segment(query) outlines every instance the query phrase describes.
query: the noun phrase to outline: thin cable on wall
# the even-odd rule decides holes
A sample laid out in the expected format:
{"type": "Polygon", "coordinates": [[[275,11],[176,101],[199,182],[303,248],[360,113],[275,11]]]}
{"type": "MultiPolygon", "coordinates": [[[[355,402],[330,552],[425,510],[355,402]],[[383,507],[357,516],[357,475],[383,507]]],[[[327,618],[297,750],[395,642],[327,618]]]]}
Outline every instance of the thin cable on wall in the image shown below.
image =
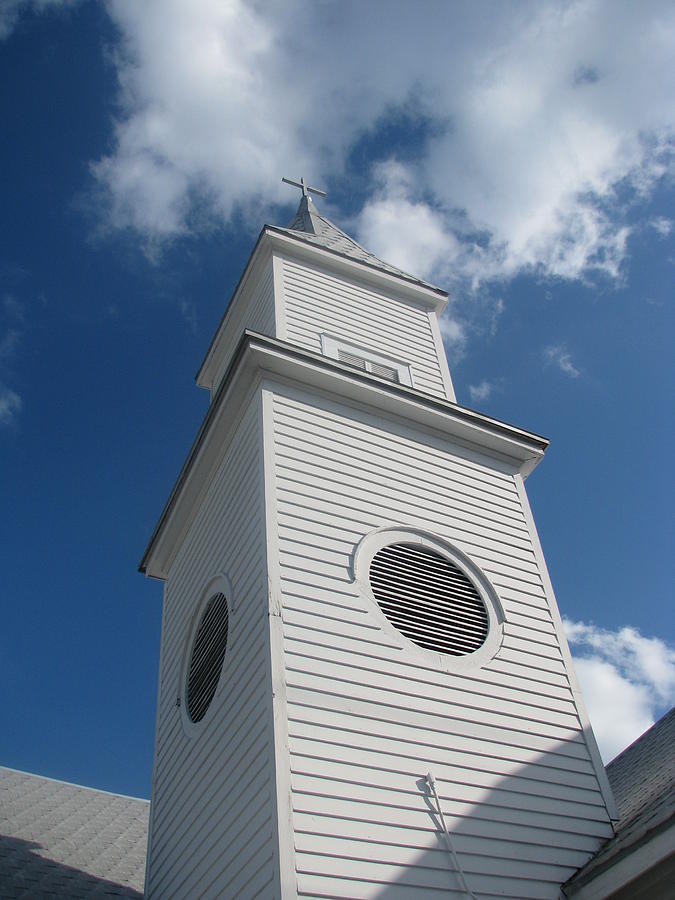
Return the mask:
{"type": "Polygon", "coordinates": [[[430,790],[434,797],[445,841],[451,856],[455,870],[459,878],[462,889],[472,900],[477,900],[476,896],[469,887],[458,857],[455,850],[444,816],[438,795],[436,785],[436,780],[432,772],[428,772],[425,777],[430,790]]]}

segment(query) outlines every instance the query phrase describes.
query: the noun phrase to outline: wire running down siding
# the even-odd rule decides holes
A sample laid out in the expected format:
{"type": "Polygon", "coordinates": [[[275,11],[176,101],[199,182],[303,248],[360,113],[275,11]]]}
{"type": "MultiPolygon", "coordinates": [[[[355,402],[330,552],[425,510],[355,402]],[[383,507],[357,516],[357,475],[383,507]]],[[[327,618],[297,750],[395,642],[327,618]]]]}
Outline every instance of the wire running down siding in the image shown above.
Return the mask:
{"type": "Polygon", "coordinates": [[[558,898],[558,888],[612,831],[578,716],[520,499],[512,476],[485,458],[410,428],[280,384],[274,399],[274,447],[294,834],[300,896],[344,898],[462,896],[424,786],[424,773],[433,769],[444,814],[471,889],[482,898],[558,898]],[[407,651],[407,643],[387,634],[350,577],[353,549],[370,530],[391,524],[425,529],[459,548],[481,567],[500,597],[506,616],[503,644],[488,665],[459,673],[441,671],[430,651],[428,665],[407,651]]]}

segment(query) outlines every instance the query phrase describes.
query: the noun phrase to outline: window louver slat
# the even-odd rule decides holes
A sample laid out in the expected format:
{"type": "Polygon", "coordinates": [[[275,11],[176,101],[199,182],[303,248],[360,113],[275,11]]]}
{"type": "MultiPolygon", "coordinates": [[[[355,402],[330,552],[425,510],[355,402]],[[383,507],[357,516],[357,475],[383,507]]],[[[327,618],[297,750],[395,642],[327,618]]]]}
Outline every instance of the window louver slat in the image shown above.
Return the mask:
{"type": "Polygon", "coordinates": [[[195,724],[203,718],[211,703],[219,681],[227,644],[228,626],[228,611],[226,598],[223,593],[218,593],[210,599],[202,617],[193,645],[190,661],[187,686],[187,705],[190,718],[195,724]]]}
{"type": "Polygon", "coordinates": [[[400,382],[399,373],[395,366],[390,365],[372,360],[342,348],[338,348],[337,353],[337,360],[343,363],[374,375],[396,383],[400,382]]]}
{"type": "Polygon", "coordinates": [[[371,560],[370,581],[374,597],[387,619],[406,637],[421,647],[454,656],[472,653],[484,644],[488,631],[488,616],[486,607],[475,586],[459,567],[437,552],[423,547],[404,544],[393,544],[380,549],[371,560]]]}
{"type": "Polygon", "coordinates": [[[381,607],[391,618],[404,623],[409,623],[409,627],[442,637],[451,629],[455,629],[458,633],[458,639],[470,639],[474,636],[480,636],[483,631],[483,623],[467,627],[465,622],[460,618],[448,618],[444,623],[430,622],[426,619],[420,622],[420,616],[403,612],[399,609],[383,602],[381,607]]]}
{"type": "Polygon", "coordinates": [[[383,566],[378,562],[373,561],[371,568],[371,577],[383,579],[388,583],[403,586],[407,593],[411,589],[432,597],[436,601],[447,595],[451,587],[454,596],[467,598],[472,604],[476,593],[475,588],[465,579],[461,579],[455,575],[446,577],[443,573],[436,577],[419,568],[412,566],[396,567],[395,563],[383,566]]]}
{"type": "MultiPolygon", "coordinates": [[[[423,626],[391,615],[389,620],[411,640],[424,646],[431,643],[443,648],[447,647],[448,632],[429,629],[423,626]]],[[[475,644],[478,636],[474,634],[465,634],[461,632],[453,634],[453,652],[471,652],[476,649],[475,644]]]]}
{"type": "Polygon", "coordinates": [[[407,609],[414,613],[418,613],[422,608],[427,615],[442,621],[447,616],[459,617],[469,622],[484,622],[486,618],[485,614],[467,601],[461,600],[455,604],[450,604],[442,600],[435,602],[432,596],[419,594],[414,592],[407,592],[403,586],[398,590],[394,589],[383,579],[372,579],[371,583],[374,589],[378,587],[386,596],[388,601],[395,603],[397,607],[403,610],[407,609]]]}
{"type": "Polygon", "coordinates": [[[339,361],[364,371],[366,370],[366,361],[357,355],[341,349],[338,349],[338,359],[339,361]]]}
{"type": "Polygon", "coordinates": [[[399,381],[398,371],[394,367],[374,362],[370,362],[369,365],[370,372],[378,377],[384,378],[390,381],[397,382],[399,381]]]}
{"type": "MultiPolygon", "coordinates": [[[[411,588],[421,597],[427,596],[436,604],[443,603],[443,592],[452,586],[453,592],[453,606],[464,601],[468,608],[473,608],[474,593],[466,589],[464,585],[450,579],[435,581],[429,578],[429,583],[426,588],[416,587],[411,588]]],[[[398,587],[407,595],[411,590],[409,573],[405,578],[393,576],[386,571],[378,568],[374,573],[371,569],[371,580],[380,581],[394,589],[398,587]]]]}
{"type": "Polygon", "coordinates": [[[454,629],[458,635],[467,638],[474,636],[480,639],[485,627],[485,622],[474,622],[468,623],[463,618],[458,616],[448,617],[444,620],[435,619],[425,616],[421,624],[419,613],[403,610],[399,607],[381,601],[380,606],[390,620],[396,619],[397,621],[409,623],[411,628],[422,628],[426,631],[443,636],[450,630],[454,629]]]}
{"type": "Polygon", "coordinates": [[[464,584],[468,581],[461,571],[448,560],[439,556],[439,565],[420,555],[408,553],[399,555],[390,553],[391,547],[384,547],[373,561],[383,564],[388,560],[392,560],[396,562],[397,567],[414,572],[425,571],[430,576],[442,579],[455,577],[460,583],[464,584]]]}

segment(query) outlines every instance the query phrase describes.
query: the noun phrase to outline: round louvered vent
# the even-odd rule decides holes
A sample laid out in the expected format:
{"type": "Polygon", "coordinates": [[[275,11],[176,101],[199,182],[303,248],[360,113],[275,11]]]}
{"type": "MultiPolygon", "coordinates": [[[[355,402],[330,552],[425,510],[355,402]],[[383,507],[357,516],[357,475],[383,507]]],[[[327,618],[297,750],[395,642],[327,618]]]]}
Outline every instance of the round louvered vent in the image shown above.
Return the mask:
{"type": "Polygon", "coordinates": [[[228,633],[228,609],[225,595],[221,592],[211,597],[206,606],[194,640],[190,660],[187,683],[187,707],[190,719],[195,723],[203,719],[214,696],[218,683],[226,650],[228,633]]]}
{"type": "Polygon", "coordinates": [[[473,653],[483,645],[488,635],[488,615],[486,607],[475,586],[462,570],[441,554],[418,545],[398,543],[383,547],[375,553],[370,565],[370,582],[374,597],[386,617],[395,628],[418,646],[448,655],[459,656],[473,653]]]}

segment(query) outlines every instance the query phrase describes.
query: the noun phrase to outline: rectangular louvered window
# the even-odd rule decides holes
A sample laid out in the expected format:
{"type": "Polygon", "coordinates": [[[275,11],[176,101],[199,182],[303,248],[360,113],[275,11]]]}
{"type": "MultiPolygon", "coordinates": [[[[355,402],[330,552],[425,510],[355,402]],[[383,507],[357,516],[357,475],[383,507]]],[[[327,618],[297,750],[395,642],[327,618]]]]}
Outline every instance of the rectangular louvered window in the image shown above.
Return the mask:
{"type": "Polygon", "coordinates": [[[322,350],[324,354],[344,364],[383,379],[396,383],[412,386],[413,384],[410,366],[402,362],[376,354],[367,349],[350,344],[332,336],[324,334],[321,337],[322,350]]]}
{"type": "Polygon", "coordinates": [[[396,368],[383,364],[370,362],[368,365],[370,372],[375,375],[395,382],[399,382],[398,372],[396,368]]]}
{"type": "Polygon", "coordinates": [[[338,349],[338,360],[346,364],[365,371],[367,371],[366,360],[353,353],[340,349],[338,349]]]}

